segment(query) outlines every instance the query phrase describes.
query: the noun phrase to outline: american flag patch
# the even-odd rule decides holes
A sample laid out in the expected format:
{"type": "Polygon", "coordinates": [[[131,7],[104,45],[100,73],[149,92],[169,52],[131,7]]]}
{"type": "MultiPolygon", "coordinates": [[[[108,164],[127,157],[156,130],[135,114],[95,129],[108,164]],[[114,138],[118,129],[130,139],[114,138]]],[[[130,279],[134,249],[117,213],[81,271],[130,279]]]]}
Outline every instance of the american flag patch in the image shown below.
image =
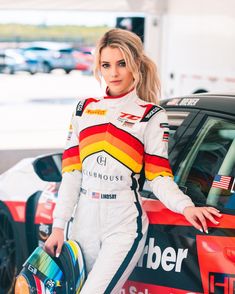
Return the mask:
{"type": "Polygon", "coordinates": [[[212,185],[212,187],[217,188],[228,190],[232,179],[232,177],[228,176],[216,175],[214,178],[212,185]]]}
{"type": "Polygon", "coordinates": [[[96,192],[92,192],[92,198],[95,199],[99,199],[100,197],[100,193],[96,192]]]}

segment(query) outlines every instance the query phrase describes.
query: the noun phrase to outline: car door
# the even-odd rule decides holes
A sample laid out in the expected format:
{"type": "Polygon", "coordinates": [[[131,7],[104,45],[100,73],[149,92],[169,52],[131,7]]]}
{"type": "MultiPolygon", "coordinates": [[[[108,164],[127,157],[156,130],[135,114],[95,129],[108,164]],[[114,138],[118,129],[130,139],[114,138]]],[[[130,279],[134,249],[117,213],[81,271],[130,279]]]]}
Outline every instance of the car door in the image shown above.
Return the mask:
{"type": "MultiPolygon", "coordinates": [[[[171,132],[170,153],[172,166],[175,172],[175,179],[182,190],[188,194],[197,205],[212,205],[219,208],[224,215],[217,226],[208,221],[209,234],[202,233],[190,225],[183,216],[167,210],[160,201],[148,199],[143,202],[150,222],[146,244],[143,254],[137,266],[125,286],[124,293],[229,293],[234,293],[235,232],[234,228],[235,218],[233,199],[234,159],[235,123],[233,118],[219,117],[201,111],[190,113],[184,110],[184,118],[180,109],[178,117],[178,126],[171,118],[172,112],[168,114],[171,132]],[[226,176],[229,183],[226,190],[215,187],[219,176],[226,176]],[[179,120],[180,114],[183,119],[179,120]]],[[[151,193],[146,195],[151,198],[151,193]]]]}
{"type": "Polygon", "coordinates": [[[233,117],[223,116],[217,116],[212,113],[205,112],[203,126],[194,138],[186,156],[180,163],[176,171],[176,180],[178,183],[191,198],[196,205],[210,205],[218,208],[223,215],[218,226],[213,225],[209,222],[209,234],[201,235],[197,233],[196,240],[196,247],[201,278],[202,278],[203,293],[234,293],[235,289],[235,180],[235,122],[233,117]]]}

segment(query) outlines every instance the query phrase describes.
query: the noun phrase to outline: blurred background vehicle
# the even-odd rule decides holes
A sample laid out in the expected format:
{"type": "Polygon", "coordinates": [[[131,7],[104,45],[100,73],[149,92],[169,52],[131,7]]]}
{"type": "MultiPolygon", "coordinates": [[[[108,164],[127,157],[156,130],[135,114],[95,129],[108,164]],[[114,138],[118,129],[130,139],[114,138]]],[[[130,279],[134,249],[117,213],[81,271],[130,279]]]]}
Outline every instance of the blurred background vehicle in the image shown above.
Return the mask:
{"type": "Polygon", "coordinates": [[[93,65],[94,59],[93,52],[94,48],[92,47],[81,47],[83,48],[76,49],[74,50],[73,55],[76,61],[76,69],[81,71],[85,74],[91,75],[93,71],[93,65]]]}
{"type": "Polygon", "coordinates": [[[47,42],[41,41],[39,42],[32,42],[27,45],[22,47],[21,49],[26,55],[30,53],[35,54],[38,60],[42,65],[42,71],[45,73],[49,73],[55,69],[63,69],[68,75],[72,70],[76,69],[76,63],[75,59],[73,55],[73,47],[66,43],[52,42],[47,42]]]}
{"type": "Polygon", "coordinates": [[[25,54],[22,50],[18,49],[6,49],[0,51],[0,72],[4,73],[13,74],[20,71],[25,71],[31,73],[29,74],[34,74],[38,72],[38,70],[39,72],[41,67],[40,62],[37,58],[33,53],[29,54],[25,54]]]}

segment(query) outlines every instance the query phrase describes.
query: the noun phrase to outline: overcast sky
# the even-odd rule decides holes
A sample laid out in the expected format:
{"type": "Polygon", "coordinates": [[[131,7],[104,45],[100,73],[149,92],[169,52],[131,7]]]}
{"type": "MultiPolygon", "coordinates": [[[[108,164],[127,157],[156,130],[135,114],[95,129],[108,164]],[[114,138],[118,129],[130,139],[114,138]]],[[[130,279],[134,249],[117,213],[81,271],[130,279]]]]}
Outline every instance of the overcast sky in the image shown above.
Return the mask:
{"type": "MultiPolygon", "coordinates": [[[[91,26],[102,25],[115,26],[115,21],[117,16],[132,16],[132,13],[118,13],[120,14],[109,12],[93,12],[59,11],[7,11],[9,10],[1,11],[0,9],[0,23],[14,23],[37,24],[45,24],[50,25],[59,24],[63,25],[64,24],[68,25],[71,24],[84,25],[91,26]]],[[[136,16],[143,16],[140,14],[133,14],[136,16]]]]}

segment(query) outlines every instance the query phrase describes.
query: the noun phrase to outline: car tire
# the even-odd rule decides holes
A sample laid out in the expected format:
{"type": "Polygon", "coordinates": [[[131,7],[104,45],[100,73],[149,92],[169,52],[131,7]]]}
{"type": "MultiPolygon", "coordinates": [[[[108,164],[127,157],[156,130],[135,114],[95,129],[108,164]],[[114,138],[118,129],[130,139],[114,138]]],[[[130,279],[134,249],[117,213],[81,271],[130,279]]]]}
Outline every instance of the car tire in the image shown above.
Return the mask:
{"type": "Polygon", "coordinates": [[[50,73],[52,69],[49,63],[45,62],[43,64],[43,73],[50,73]]]}
{"type": "Polygon", "coordinates": [[[29,254],[31,254],[36,247],[40,245],[38,243],[39,241],[39,237],[38,239],[39,234],[39,230],[38,227],[40,226],[35,225],[35,217],[39,199],[42,193],[43,192],[37,192],[37,193],[33,195],[29,198],[27,202],[26,215],[26,230],[28,246],[29,254]]]}
{"type": "Polygon", "coordinates": [[[13,293],[14,284],[16,275],[18,271],[18,266],[22,266],[23,259],[21,261],[21,249],[16,245],[17,236],[16,231],[14,227],[14,222],[11,215],[7,209],[3,207],[0,207],[0,293],[13,293]]]}
{"type": "Polygon", "coordinates": [[[66,69],[65,72],[67,74],[68,74],[73,70],[69,69],[66,69]]]}
{"type": "Polygon", "coordinates": [[[4,69],[4,73],[6,74],[10,74],[11,75],[15,74],[15,71],[13,67],[8,66],[4,69]]]}

